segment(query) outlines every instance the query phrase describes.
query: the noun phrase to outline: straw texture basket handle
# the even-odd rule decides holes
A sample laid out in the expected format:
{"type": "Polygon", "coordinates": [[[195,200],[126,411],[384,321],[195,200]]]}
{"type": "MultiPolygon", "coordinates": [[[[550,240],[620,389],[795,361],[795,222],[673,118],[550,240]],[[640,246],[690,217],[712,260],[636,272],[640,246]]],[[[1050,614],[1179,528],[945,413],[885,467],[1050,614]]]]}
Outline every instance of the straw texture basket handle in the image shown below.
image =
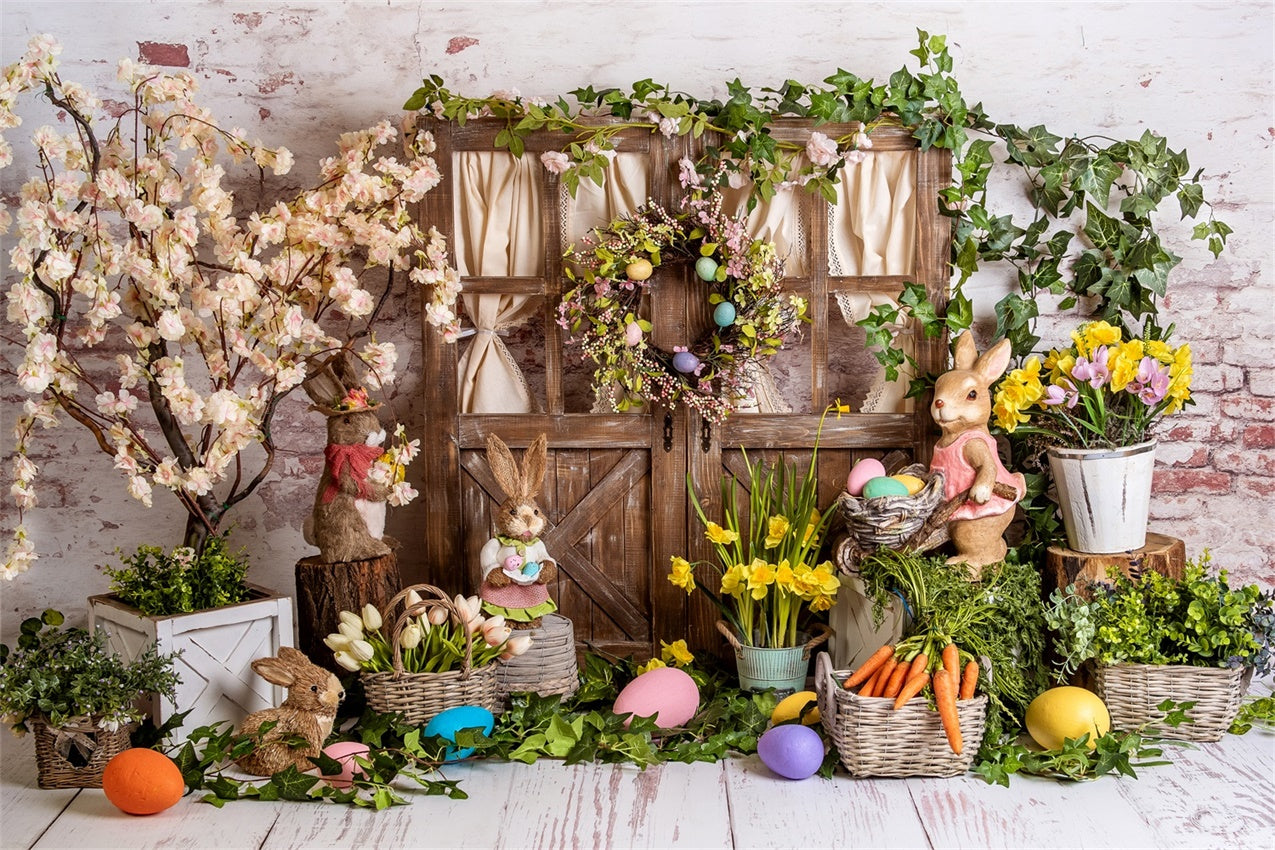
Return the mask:
{"type": "MultiPolygon", "coordinates": [[[[401,641],[402,633],[411,620],[423,615],[427,617],[432,612],[439,609],[446,610],[450,621],[463,628],[468,620],[451,598],[439,588],[429,584],[418,584],[404,588],[389,601],[386,614],[392,614],[401,604],[405,610],[395,621],[390,634],[393,674],[396,679],[404,676],[401,641]],[[421,598],[419,602],[409,605],[407,599],[414,590],[421,598]]],[[[473,634],[465,628],[465,647],[459,673],[461,679],[469,679],[472,669],[473,634]]]]}
{"type": "MultiPolygon", "coordinates": [[[[820,622],[813,625],[815,632],[807,642],[802,645],[803,653],[803,658],[809,658],[811,651],[816,647],[827,641],[834,633],[830,627],[820,622]]],[[[733,629],[725,621],[720,620],[716,622],[716,628],[726,639],[736,653],[742,652],[742,646],[733,629]]]]}

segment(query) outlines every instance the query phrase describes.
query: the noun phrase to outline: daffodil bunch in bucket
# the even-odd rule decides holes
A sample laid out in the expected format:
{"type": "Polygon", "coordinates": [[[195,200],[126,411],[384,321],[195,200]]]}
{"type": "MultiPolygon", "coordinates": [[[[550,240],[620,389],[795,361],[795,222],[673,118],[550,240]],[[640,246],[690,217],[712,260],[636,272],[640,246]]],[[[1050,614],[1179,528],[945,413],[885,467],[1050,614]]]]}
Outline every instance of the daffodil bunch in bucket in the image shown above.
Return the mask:
{"type": "Polygon", "coordinates": [[[1190,345],[1171,346],[1170,333],[1149,320],[1139,338],[1105,321],[1087,322],[1071,333],[1072,345],[1031,359],[1003,379],[994,395],[994,421],[1008,433],[1024,434],[1044,441],[1070,548],[1087,553],[1114,553],[1138,549],[1144,545],[1156,445],[1151,433],[1159,421],[1193,403],[1190,391],[1193,372],[1190,345]]]}
{"type": "Polygon", "coordinates": [[[1141,338],[1132,336],[1103,320],[1084,324],[1071,333],[1072,346],[1051,350],[1045,358],[1030,357],[1022,368],[1011,371],[998,386],[992,411],[997,424],[1008,433],[1039,434],[1058,447],[1083,449],[1120,447],[1145,442],[1157,421],[1194,403],[1189,392],[1193,373],[1190,347],[1186,344],[1173,348],[1168,341],[1169,333],[1150,323],[1141,338]]]}
{"type": "MultiPolygon", "coordinates": [[[[692,502],[716,554],[717,590],[704,588],[731,628],[720,627],[733,644],[773,649],[799,647],[799,623],[805,610],[818,613],[831,608],[840,584],[831,561],[818,561],[822,541],[833,513],[818,510],[817,443],[804,473],[795,463],[755,461],[743,455],[749,475],[747,504],[740,505],[734,476],[721,477],[722,522],[711,521],[691,487],[692,502]]],[[[700,565],[674,555],[669,581],[690,594],[696,590],[695,570],[700,565]]]]}

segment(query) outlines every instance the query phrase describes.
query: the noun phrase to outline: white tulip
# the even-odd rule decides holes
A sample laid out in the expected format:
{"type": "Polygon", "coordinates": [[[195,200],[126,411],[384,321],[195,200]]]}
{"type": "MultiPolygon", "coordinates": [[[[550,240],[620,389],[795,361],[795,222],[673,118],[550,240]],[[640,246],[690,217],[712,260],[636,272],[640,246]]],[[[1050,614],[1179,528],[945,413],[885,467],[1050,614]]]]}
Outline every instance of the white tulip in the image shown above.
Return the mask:
{"type": "Polygon", "coordinates": [[[361,669],[359,661],[346,651],[339,651],[335,653],[335,659],[338,665],[349,671],[356,672],[361,669]]]}
{"type": "Polygon", "coordinates": [[[532,637],[529,635],[519,635],[510,638],[508,642],[508,650],[515,656],[519,656],[527,652],[532,643],[532,637]]]}
{"type": "Polygon", "coordinates": [[[406,599],[407,608],[410,609],[415,606],[420,604],[423,601],[422,598],[416,590],[409,590],[406,599]]]}
{"type": "Polygon", "coordinates": [[[360,620],[358,626],[344,621],[339,624],[338,629],[340,633],[350,640],[362,640],[364,636],[360,620]]]}
{"type": "Polygon", "coordinates": [[[449,612],[445,609],[441,607],[435,607],[429,611],[427,616],[430,624],[434,626],[441,626],[447,623],[450,616],[449,612]]]}
{"type": "Polygon", "coordinates": [[[372,645],[368,642],[364,640],[354,640],[351,644],[349,651],[354,657],[360,661],[369,661],[375,656],[375,651],[372,645]]]}
{"type": "Polygon", "coordinates": [[[362,610],[362,622],[365,628],[369,631],[373,631],[379,629],[382,624],[382,617],[378,609],[370,603],[367,603],[362,610]]]}
{"type": "Polygon", "coordinates": [[[351,641],[348,637],[340,633],[333,633],[324,638],[325,645],[330,649],[337,652],[348,650],[351,641]]]}
{"type": "Polygon", "coordinates": [[[341,623],[347,624],[357,629],[361,632],[363,628],[363,621],[361,617],[353,612],[345,611],[341,611],[339,615],[341,623]]]}
{"type": "Polygon", "coordinates": [[[415,623],[411,623],[405,627],[400,637],[400,644],[403,649],[411,650],[420,644],[422,637],[422,633],[419,627],[415,623]]]}

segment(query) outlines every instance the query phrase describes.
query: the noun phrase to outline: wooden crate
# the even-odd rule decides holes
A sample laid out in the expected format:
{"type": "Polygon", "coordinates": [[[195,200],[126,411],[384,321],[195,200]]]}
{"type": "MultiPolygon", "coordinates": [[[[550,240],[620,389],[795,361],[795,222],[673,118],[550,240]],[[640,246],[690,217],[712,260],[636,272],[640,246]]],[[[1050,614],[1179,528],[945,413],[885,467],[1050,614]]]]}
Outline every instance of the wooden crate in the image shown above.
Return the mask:
{"type": "Polygon", "coordinates": [[[294,644],[292,599],[260,586],[249,584],[252,597],[244,603],[186,614],[148,617],[109,594],[89,597],[89,626],[105,631],[111,648],[129,662],[139,656],[150,643],[156,643],[161,653],[182,651],[174,666],[181,679],[174,700],[151,694],[150,709],[157,725],[180,711],[190,711],[181,728],[186,731],[223,720],[237,723],[250,712],[280,704],[285,696],[285,689],[267,682],[250,669],[253,659],[276,655],[281,647],[294,644]]]}

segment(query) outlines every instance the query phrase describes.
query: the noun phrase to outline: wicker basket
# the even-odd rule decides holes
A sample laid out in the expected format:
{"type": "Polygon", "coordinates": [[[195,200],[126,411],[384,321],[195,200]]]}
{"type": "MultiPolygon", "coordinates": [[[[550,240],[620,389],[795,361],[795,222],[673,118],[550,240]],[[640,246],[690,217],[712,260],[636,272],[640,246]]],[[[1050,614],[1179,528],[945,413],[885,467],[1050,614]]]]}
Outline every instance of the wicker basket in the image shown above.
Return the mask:
{"type": "Polygon", "coordinates": [[[1098,668],[1095,678],[1095,690],[1110,711],[1112,727],[1119,730],[1145,729],[1168,738],[1190,741],[1209,742],[1221,740],[1238,713],[1241,701],[1252,675],[1252,668],[1213,668],[1173,665],[1120,664],[1098,668]],[[1166,700],[1196,703],[1187,713],[1189,721],[1176,727],[1156,722],[1165,716],[1155,707],[1166,700]]]}
{"type": "Polygon", "coordinates": [[[105,730],[98,726],[98,718],[90,717],[72,718],[59,727],[50,727],[44,717],[36,716],[30,718],[35,747],[38,787],[42,789],[101,788],[103,771],[113,757],[131,746],[130,739],[133,723],[114,731],[105,730]]]}
{"type": "Polygon", "coordinates": [[[984,734],[987,696],[958,701],[958,717],[964,743],[963,754],[951,751],[937,713],[924,700],[914,699],[895,711],[891,698],[864,698],[844,688],[842,684],[848,673],[834,673],[828,653],[820,653],[817,658],[815,679],[822,725],[836,745],[843,765],[854,777],[952,777],[968,771],[984,734]]]}
{"type": "Polygon", "coordinates": [[[465,617],[446,594],[435,586],[420,584],[403,589],[388,603],[387,612],[392,612],[405,603],[409,593],[414,590],[422,597],[422,601],[405,609],[395,622],[390,634],[393,670],[388,672],[362,673],[361,677],[369,709],[385,714],[400,714],[409,724],[422,725],[446,709],[464,705],[474,705],[486,708],[498,715],[504,710],[497,686],[499,662],[472,668],[472,635],[467,635],[464,655],[460,669],[441,673],[410,673],[403,670],[400,636],[403,630],[411,619],[439,608],[446,610],[453,623],[465,623],[465,617]]]}
{"type": "Polygon", "coordinates": [[[944,480],[941,473],[931,471],[922,464],[913,464],[901,470],[900,474],[912,475],[927,482],[917,494],[908,496],[883,496],[867,501],[843,491],[838,498],[837,505],[848,531],[859,549],[869,552],[879,548],[897,548],[919,530],[944,497],[944,480]]]}
{"type": "Polygon", "coordinates": [[[572,620],[560,615],[550,614],[544,616],[540,627],[522,632],[532,638],[531,646],[526,653],[498,666],[497,689],[503,704],[507,705],[510,693],[533,692],[543,696],[557,694],[565,697],[575,693],[579,686],[574,630],[572,620]]]}

